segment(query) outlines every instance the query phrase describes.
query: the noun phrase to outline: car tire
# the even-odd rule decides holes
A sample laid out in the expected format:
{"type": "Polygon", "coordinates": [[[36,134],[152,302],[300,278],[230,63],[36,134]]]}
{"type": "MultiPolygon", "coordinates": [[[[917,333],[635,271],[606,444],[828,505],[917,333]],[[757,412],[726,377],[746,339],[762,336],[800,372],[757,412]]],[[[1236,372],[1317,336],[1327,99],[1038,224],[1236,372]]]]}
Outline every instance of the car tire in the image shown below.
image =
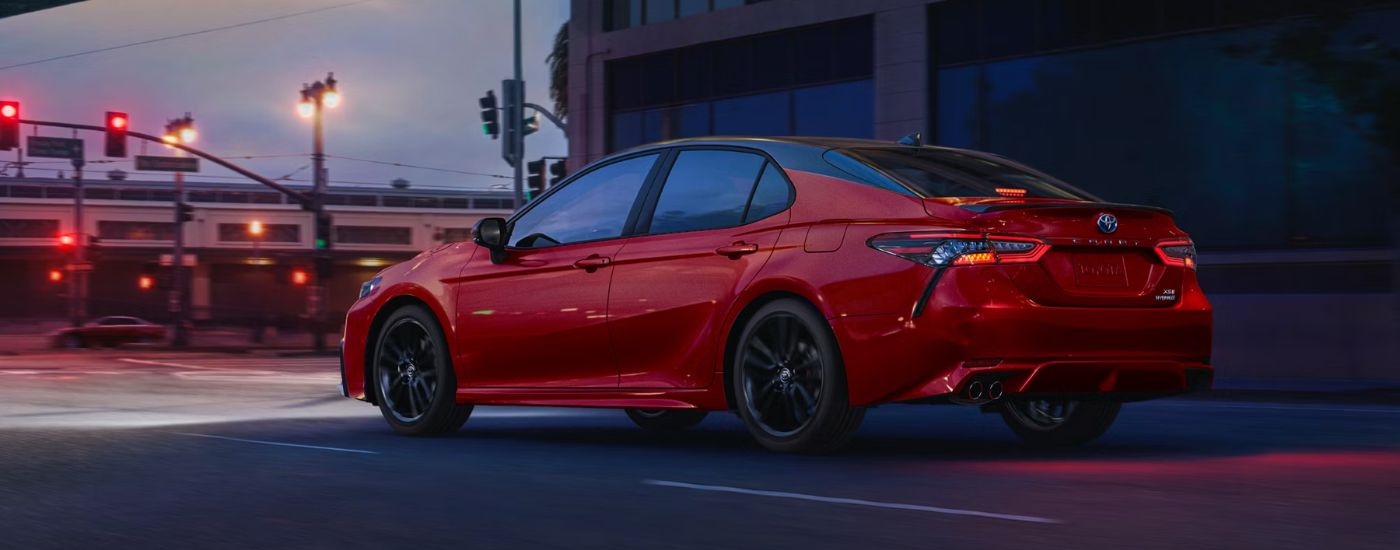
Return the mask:
{"type": "Polygon", "coordinates": [[[1016,435],[1029,445],[1040,447],[1064,447],[1081,445],[1100,437],[1114,422],[1121,407],[1121,403],[1105,401],[1043,400],[1018,399],[1009,401],[1002,406],[1000,412],[1004,420],[1016,435]]]}
{"type": "Polygon", "coordinates": [[[780,299],[764,305],[749,318],[733,347],[731,387],[739,414],[752,435],[763,447],[776,452],[816,454],[833,451],[847,444],[861,422],[866,409],[849,405],[844,365],[834,336],[826,320],[807,303],[794,299],[780,299]]]}
{"type": "Polygon", "coordinates": [[[81,337],[74,335],[67,335],[62,338],[61,343],[62,347],[69,349],[76,349],[86,347],[85,343],[81,337]]]}
{"type": "Polygon", "coordinates": [[[412,436],[437,436],[456,432],[470,416],[474,406],[456,403],[456,380],[444,338],[435,317],[422,306],[405,306],[391,313],[376,336],[372,357],[375,362],[373,372],[378,405],[383,416],[397,433],[412,436]]]}
{"type": "Polygon", "coordinates": [[[654,432],[674,432],[686,430],[700,423],[708,415],[707,411],[692,409],[626,409],[627,416],[638,426],[644,430],[654,432]]]}

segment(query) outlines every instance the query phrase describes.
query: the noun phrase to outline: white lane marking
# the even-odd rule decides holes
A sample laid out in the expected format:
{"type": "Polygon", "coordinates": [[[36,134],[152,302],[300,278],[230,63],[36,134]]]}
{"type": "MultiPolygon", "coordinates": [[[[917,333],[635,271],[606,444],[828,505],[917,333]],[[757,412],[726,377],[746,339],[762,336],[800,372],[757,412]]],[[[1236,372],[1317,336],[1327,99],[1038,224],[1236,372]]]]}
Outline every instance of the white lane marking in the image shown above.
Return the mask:
{"type": "Polygon", "coordinates": [[[228,369],[223,369],[180,363],[148,360],[129,358],[120,358],[117,360],[128,363],[176,368],[196,369],[201,370],[223,371],[228,369]]]}
{"type": "Polygon", "coordinates": [[[859,499],[831,497],[776,491],[748,489],[724,486],[696,484],[661,480],[643,480],[644,484],[657,486],[780,498],[837,504],[854,505],[890,509],[927,512],[951,515],[969,516],[1012,521],[1053,524],[1064,523],[1059,520],[1043,517],[997,513],[909,504],[874,501],[859,499]]]}
{"type": "Polygon", "coordinates": [[[321,446],[245,439],[214,435],[182,432],[171,432],[178,435],[226,440],[231,441],[265,445],[290,447],[339,452],[363,454],[380,454],[374,451],[321,446]]]}
{"type": "Polygon", "coordinates": [[[1279,411],[1306,412],[1370,413],[1383,414],[1400,414],[1400,408],[1369,408],[1347,407],[1332,407],[1301,404],[1297,405],[1241,403],[1215,403],[1199,401],[1195,402],[1162,402],[1139,405],[1147,407],[1153,407],[1187,409],[1212,408],[1223,409],[1264,410],[1279,411]]]}

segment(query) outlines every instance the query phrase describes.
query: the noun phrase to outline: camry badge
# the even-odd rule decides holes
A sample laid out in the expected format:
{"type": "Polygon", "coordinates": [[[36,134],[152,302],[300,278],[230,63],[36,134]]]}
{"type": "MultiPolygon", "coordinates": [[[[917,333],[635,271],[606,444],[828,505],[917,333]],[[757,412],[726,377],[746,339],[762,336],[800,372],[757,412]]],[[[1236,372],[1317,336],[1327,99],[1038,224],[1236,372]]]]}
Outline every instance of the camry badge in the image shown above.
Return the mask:
{"type": "Polygon", "coordinates": [[[1118,221],[1115,215],[1107,213],[1101,213],[1097,219],[1097,227],[1102,233],[1109,234],[1114,233],[1118,228],[1118,221]]]}

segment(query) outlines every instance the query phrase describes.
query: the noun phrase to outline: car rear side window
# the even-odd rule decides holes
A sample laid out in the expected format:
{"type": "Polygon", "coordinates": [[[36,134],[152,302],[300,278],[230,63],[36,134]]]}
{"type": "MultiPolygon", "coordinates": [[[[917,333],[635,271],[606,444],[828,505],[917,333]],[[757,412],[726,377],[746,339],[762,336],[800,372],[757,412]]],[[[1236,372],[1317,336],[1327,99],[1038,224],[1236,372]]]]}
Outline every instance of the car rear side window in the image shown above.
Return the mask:
{"type": "Polygon", "coordinates": [[[904,147],[855,149],[847,152],[899,180],[926,197],[979,197],[1046,198],[1092,201],[1097,199],[1088,193],[1041,173],[990,157],[949,149],[904,147]]]}
{"type": "Polygon", "coordinates": [[[661,190],[648,232],[655,234],[730,227],[742,224],[745,209],[766,159],[755,154],[723,150],[684,150],[679,153],[661,190]]]}
{"type": "Polygon", "coordinates": [[[515,220],[512,225],[509,246],[521,248],[537,248],[579,242],[615,238],[621,236],[634,203],[658,156],[652,154],[622,160],[592,170],[551,193],[515,220]]]}
{"type": "Polygon", "coordinates": [[[772,163],[767,163],[753,194],[744,222],[746,224],[775,214],[787,208],[790,203],[791,195],[791,190],[779,167],[772,163]]]}

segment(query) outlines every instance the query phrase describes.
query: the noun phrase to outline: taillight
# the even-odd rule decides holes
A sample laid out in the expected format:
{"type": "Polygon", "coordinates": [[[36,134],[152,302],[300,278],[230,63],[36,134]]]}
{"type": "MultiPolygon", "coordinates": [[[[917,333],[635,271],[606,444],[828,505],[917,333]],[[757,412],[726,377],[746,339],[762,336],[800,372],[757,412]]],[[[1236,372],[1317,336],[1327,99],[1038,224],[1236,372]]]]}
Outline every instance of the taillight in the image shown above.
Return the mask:
{"type": "Polygon", "coordinates": [[[1167,265],[1180,266],[1195,270],[1197,265],[1197,255],[1193,243],[1187,239],[1179,241],[1168,241],[1159,243],[1155,249],[1160,259],[1167,265]]]}
{"type": "Polygon", "coordinates": [[[967,234],[918,233],[890,233],[876,236],[868,241],[868,245],[877,250],[932,267],[1019,263],[1034,263],[1049,249],[1044,242],[1031,238],[1021,237],[967,234]]]}

